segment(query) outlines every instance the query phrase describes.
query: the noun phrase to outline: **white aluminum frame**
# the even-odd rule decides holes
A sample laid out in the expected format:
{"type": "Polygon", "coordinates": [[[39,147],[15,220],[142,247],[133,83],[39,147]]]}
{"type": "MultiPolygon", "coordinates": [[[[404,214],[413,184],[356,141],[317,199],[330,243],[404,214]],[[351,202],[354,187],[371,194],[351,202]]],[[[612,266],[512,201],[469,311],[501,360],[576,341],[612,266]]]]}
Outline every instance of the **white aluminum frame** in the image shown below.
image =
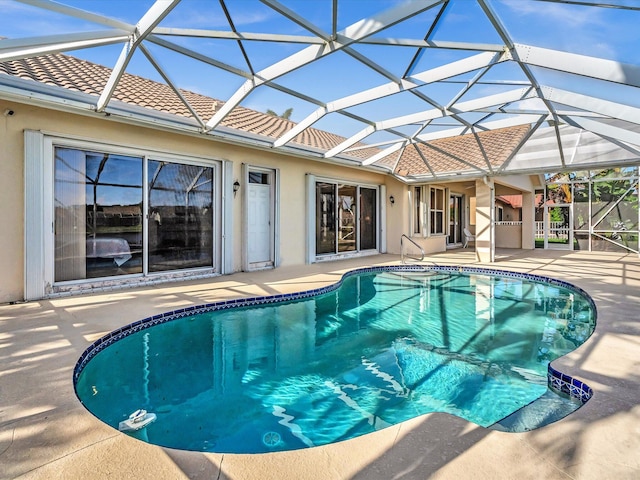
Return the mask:
{"type": "MultiPolygon", "coordinates": [[[[325,160],[389,173],[407,184],[576,169],[572,162],[573,134],[583,132],[596,152],[609,150],[578,166],[585,169],[640,163],[640,108],[601,98],[597,92],[590,95],[545,84],[538,73],[542,70],[600,82],[608,89],[625,88],[640,94],[640,62],[633,64],[515,42],[508,26],[493,7],[494,0],[476,0],[484,24],[489,24],[501,42],[493,43],[436,39],[434,33],[446,22],[451,2],[443,0],[413,0],[390,5],[338,31],[340,6],[360,0],[332,0],[327,30],[298,11],[275,0],[260,0],[266,10],[302,28],[305,34],[285,34],[268,31],[239,31],[236,25],[242,24],[232,15],[229,0],[219,0],[227,15],[228,28],[212,29],[173,26],[179,15],[171,16],[183,0],[157,0],[133,23],[49,0],[14,0],[55,14],[97,25],[96,30],[0,40],[0,62],[13,61],[55,53],[72,52],[109,45],[121,45],[120,55],[111,68],[110,78],[98,97],[7,75],[0,75],[0,99],[15,100],[88,115],[110,115],[111,119],[256,147],[305,158],[325,160]],[[288,130],[284,128],[272,137],[262,137],[223,126],[230,113],[252,94],[269,88],[314,106],[313,111],[288,130]],[[172,65],[151,52],[150,46],[163,48],[238,78],[242,83],[208,119],[200,116],[189,102],[172,72],[172,65]],[[381,83],[346,96],[328,93],[327,98],[315,98],[305,93],[305,87],[284,80],[286,76],[336,54],[344,55],[381,78],[381,83]],[[140,51],[192,115],[189,119],[115,101],[113,95],[128,67],[134,53],[140,51]],[[485,160],[479,165],[461,156],[449,155],[453,166],[442,172],[429,162],[430,141],[467,134],[472,134],[485,160]],[[353,133],[345,133],[341,142],[325,150],[292,142],[294,138],[332,115],[349,118],[362,126],[353,133]],[[506,157],[502,166],[493,165],[479,132],[519,125],[531,125],[531,129],[506,157]],[[252,67],[256,63],[245,46],[250,42],[307,46],[258,70],[252,67]],[[415,56],[404,70],[395,71],[363,53],[360,47],[415,48],[415,56]],[[235,42],[242,52],[246,66],[233,66],[222,60],[214,49],[195,50],[174,39],[194,41],[199,39],[235,42]],[[384,108],[369,114],[356,113],[356,107],[391,100],[396,95],[411,95],[417,106],[413,114],[387,115],[384,108]],[[420,71],[419,58],[426,52],[439,49],[469,52],[467,57],[420,71]],[[401,175],[396,169],[400,156],[407,150],[417,152],[428,173],[401,175]],[[432,19],[424,25],[424,39],[403,38],[393,28],[421,17],[432,19]],[[439,102],[425,94],[423,87],[444,82],[460,86],[448,99],[439,102]],[[520,78],[492,78],[491,74],[504,64],[515,66],[520,78]],[[528,145],[548,136],[547,147],[533,158],[527,157],[528,145]],[[366,158],[351,155],[364,149],[364,143],[373,148],[366,158]],[[483,89],[500,91],[489,95],[479,93],[483,89]]],[[[637,15],[640,7],[614,2],[586,2],[574,0],[534,0],[542,9],[553,3],[572,6],[595,12],[613,8],[637,15]]]]}

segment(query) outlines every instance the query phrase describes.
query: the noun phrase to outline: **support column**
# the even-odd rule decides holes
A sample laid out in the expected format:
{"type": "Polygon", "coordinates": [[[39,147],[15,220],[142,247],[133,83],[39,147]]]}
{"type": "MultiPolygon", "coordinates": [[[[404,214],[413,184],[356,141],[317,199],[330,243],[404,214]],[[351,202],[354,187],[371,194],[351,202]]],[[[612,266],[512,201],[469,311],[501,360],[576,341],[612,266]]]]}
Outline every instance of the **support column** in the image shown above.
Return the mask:
{"type": "Polygon", "coordinates": [[[490,263],[494,261],[495,257],[495,232],[494,211],[495,197],[493,181],[485,177],[484,179],[476,180],[476,226],[475,239],[476,259],[481,263],[490,263]]]}
{"type": "Polygon", "coordinates": [[[522,192],[522,249],[535,249],[535,192],[522,192]]]}

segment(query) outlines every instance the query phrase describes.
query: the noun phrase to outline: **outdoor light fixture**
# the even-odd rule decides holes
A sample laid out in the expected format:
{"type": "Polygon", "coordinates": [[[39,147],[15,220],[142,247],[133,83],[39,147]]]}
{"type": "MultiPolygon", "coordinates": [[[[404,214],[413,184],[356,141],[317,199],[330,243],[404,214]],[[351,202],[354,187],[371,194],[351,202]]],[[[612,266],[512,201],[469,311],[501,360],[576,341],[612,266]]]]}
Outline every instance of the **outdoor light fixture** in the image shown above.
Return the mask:
{"type": "Polygon", "coordinates": [[[392,194],[389,198],[389,201],[391,205],[394,205],[395,201],[395,199],[393,195],[392,194]]]}
{"type": "Polygon", "coordinates": [[[233,192],[235,198],[236,194],[240,187],[240,185],[239,181],[236,180],[233,184],[233,192]]]}

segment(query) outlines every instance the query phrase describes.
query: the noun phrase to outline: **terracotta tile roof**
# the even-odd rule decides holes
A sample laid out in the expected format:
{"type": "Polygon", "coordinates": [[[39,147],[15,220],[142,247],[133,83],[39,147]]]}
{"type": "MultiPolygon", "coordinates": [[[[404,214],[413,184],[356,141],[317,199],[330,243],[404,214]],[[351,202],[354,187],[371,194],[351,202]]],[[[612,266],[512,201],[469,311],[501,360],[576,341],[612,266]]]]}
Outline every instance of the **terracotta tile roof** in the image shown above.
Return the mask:
{"type": "Polygon", "coordinates": [[[500,200],[514,208],[522,208],[523,203],[522,196],[523,195],[499,195],[501,196],[496,196],[496,200],[500,200]]]}
{"type": "MultiPolygon", "coordinates": [[[[101,94],[112,72],[109,68],[70,56],[59,54],[48,55],[19,60],[0,63],[0,73],[5,73],[14,76],[97,96],[101,94]]],[[[191,114],[171,88],[166,85],[141,77],[129,74],[124,74],[114,93],[113,98],[128,103],[190,118],[191,114]]],[[[193,101],[194,107],[207,111],[211,116],[216,100],[190,92],[184,92],[189,101],[193,101]]]]}
{"type": "MultiPolygon", "coordinates": [[[[111,74],[112,69],[64,54],[52,54],[44,56],[28,58],[0,63],[0,73],[64,88],[99,97],[111,74]]],[[[124,72],[112,98],[126,103],[188,118],[194,116],[168,85],[124,72]]],[[[431,141],[429,145],[433,148],[422,145],[416,146],[436,173],[442,173],[473,169],[454,158],[459,158],[470,164],[485,168],[486,164],[474,135],[464,135],[431,141]]],[[[229,113],[221,124],[225,127],[274,139],[279,137],[294,127],[295,123],[285,119],[238,106],[229,113]]],[[[494,167],[501,165],[528,130],[528,125],[478,133],[488,157],[494,167]]],[[[403,151],[399,161],[397,152],[378,161],[375,165],[384,166],[403,176],[429,174],[429,170],[415,148],[411,146],[403,151]]],[[[345,137],[309,127],[294,138],[291,143],[325,152],[344,141],[345,137]]],[[[182,94],[205,123],[224,102],[191,91],[181,90],[182,94]]],[[[349,152],[342,155],[359,160],[364,160],[379,152],[378,148],[370,147],[349,152]]],[[[367,147],[360,143],[355,147],[367,147]]]]}
{"type": "MultiPolygon", "coordinates": [[[[111,69],[100,65],[63,54],[47,55],[0,63],[0,72],[10,75],[97,96],[101,94],[111,74],[111,69]]],[[[131,104],[189,118],[194,117],[178,96],[168,85],[131,74],[125,73],[118,84],[112,98],[131,104]]],[[[223,126],[258,135],[277,138],[295,126],[294,122],[239,106],[233,109],[222,123],[223,126]]],[[[343,142],[346,138],[310,127],[291,141],[303,146],[316,148],[324,152],[343,142]]],[[[181,90],[181,93],[205,123],[224,102],[191,91],[181,90]]],[[[355,151],[346,155],[362,160],[371,155],[365,151],[355,151]]]]}
{"type": "MultiPolygon", "coordinates": [[[[471,134],[449,137],[427,142],[427,145],[421,144],[405,149],[394,171],[405,176],[431,174],[422,157],[426,160],[433,171],[440,174],[448,172],[463,171],[475,171],[473,167],[486,168],[487,162],[475,136],[471,134]],[[417,150],[421,153],[421,157],[417,150]]],[[[524,137],[529,130],[529,124],[488,131],[479,132],[478,136],[485,154],[493,168],[501,166],[524,137]]],[[[392,154],[383,160],[390,162],[392,154]]]]}

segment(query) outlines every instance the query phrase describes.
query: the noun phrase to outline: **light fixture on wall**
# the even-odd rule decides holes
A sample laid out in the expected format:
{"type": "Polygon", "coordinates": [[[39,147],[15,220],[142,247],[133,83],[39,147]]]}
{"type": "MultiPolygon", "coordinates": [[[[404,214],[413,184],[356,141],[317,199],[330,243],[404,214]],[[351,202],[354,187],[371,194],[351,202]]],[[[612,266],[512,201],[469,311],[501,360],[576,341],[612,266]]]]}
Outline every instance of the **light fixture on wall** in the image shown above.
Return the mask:
{"type": "Polygon", "coordinates": [[[393,195],[392,194],[389,198],[389,201],[391,205],[394,205],[395,201],[395,199],[393,195]]]}
{"type": "Polygon", "coordinates": [[[235,197],[240,187],[240,184],[238,180],[236,180],[233,184],[233,191],[234,197],[235,197]]]}

